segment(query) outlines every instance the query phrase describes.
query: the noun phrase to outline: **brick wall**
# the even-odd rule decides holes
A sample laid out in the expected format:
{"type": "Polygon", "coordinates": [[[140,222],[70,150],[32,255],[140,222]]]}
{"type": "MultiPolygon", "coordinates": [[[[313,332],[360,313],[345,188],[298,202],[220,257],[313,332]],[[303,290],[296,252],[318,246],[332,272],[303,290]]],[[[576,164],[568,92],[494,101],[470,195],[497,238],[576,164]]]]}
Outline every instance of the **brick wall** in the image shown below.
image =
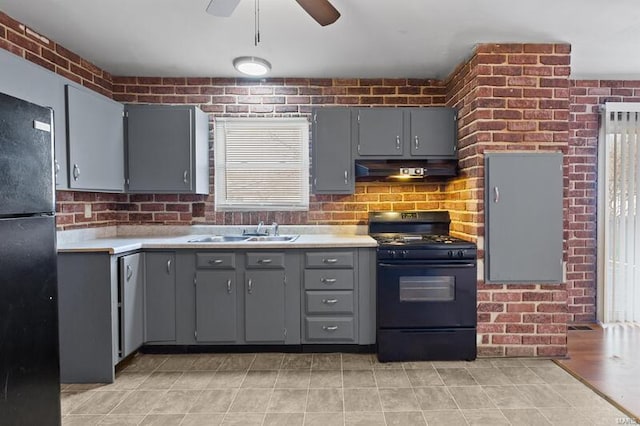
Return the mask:
{"type": "Polygon", "coordinates": [[[570,86],[570,134],[568,156],[569,178],[568,207],[569,211],[567,284],[569,317],[571,322],[580,323],[596,321],[596,243],[597,159],[597,141],[599,129],[599,106],[608,101],[615,102],[640,102],[640,81],[580,80],[572,80],[570,86]]]}
{"type": "Polygon", "coordinates": [[[200,78],[116,78],[75,54],[0,12],[0,47],[101,93],[125,102],[198,103],[206,112],[231,116],[254,115],[286,115],[307,116],[314,105],[376,106],[449,105],[459,108],[461,177],[447,181],[435,181],[419,184],[357,183],[355,195],[327,195],[311,197],[310,212],[214,213],[211,197],[167,194],[134,195],[57,191],[58,226],[62,229],[111,225],[119,223],[192,223],[251,224],[261,220],[285,223],[363,223],[368,210],[448,209],[452,213],[454,234],[475,241],[484,235],[483,176],[483,154],[485,150],[512,149],[561,150],[566,154],[565,186],[566,196],[565,242],[567,267],[567,287],[537,285],[508,286],[479,284],[479,328],[483,343],[480,348],[481,355],[562,355],[566,349],[566,320],[580,322],[593,320],[595,310],[595,219],[596,143],[598,123],[596,106],[606,100],[640,101],[640,81],[569,81],[569,46],[561,45],[512,44],[479,46],[471,59],[458,67],[446,81],[395,79],[271,79],[260,82],[230,79],[200,78]],[[92,218],[84,219],[86,204],[91,204],[92,218]]]}
{"type": "MultiPolygon", "coordinates": [[[[478,239],[484,235],[484,205],[483,200],[484,152],[502,150],[568,151],[568,139],[570,50],[569,45],[537,44],[487,44],[478,46],[470,60],[454,71],[447,84],[448,90],[447,104],[458,108],[460,124],[460,151],[462,174],[459,178],[449,183],[445,191],[452,195],[445,204],[454,213],[456,232],[478,239]]],[[[478,332],[482,341],[478,354],[486,356],[557,356],[566,354],[567,295],[565,285],[547,286],[539,284],[515,285],[488,284],[478,281],[478,332]]],[[[568,224],[565,217],[565,231],[568,224]]]]}

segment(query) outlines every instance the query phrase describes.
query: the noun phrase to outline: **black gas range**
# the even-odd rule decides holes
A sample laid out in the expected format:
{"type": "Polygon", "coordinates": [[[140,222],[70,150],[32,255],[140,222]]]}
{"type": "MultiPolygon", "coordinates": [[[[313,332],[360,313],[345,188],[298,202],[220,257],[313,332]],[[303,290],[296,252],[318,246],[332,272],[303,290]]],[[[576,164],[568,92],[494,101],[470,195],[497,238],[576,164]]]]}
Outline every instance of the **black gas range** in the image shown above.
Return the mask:
{"type": "Polygon", "coordinates": [[[477,281],[476,264],[477,252],[475,244],[449,235],[450,218],[448,211],[413,211],[409,212],[370,212],[369,217],[369,234],[378,241],[377,260],[377,351],[379,361],[449,360],[470,360],[476,358],[476,307],[477,281]]]}

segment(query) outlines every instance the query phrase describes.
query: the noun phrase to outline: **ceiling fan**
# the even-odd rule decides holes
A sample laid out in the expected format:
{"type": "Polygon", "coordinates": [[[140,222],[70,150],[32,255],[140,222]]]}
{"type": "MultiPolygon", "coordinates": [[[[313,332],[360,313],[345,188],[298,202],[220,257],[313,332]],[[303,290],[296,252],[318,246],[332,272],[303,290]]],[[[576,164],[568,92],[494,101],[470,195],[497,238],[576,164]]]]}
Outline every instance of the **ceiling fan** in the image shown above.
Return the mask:
{"type": "MultiPolygon", "coordinates": [[[[322,26],[325,26],[333,23],[340,17],[340,13],[335,8],[328,0],[295,0],[308,14],[322,26]]],[[[206,10],[209,13],[215,16],[224,17],[229,17],[234,11],[240,0],[211,0],[206,10]]]]}

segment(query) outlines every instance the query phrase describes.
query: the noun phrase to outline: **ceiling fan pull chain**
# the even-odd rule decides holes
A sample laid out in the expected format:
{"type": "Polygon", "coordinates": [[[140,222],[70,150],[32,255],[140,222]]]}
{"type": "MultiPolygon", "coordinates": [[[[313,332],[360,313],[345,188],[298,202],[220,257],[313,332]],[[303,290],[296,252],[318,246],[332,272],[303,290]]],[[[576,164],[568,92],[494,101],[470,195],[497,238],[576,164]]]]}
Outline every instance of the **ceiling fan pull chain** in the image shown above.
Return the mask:
{"type": "Polygon", "coordinates": [[[260,43],[259,14],[260,11],[259,6],[259,0],[254,0],[254,25],[255,29],[254,38],[254,44],[256,47],[260,43]]]}

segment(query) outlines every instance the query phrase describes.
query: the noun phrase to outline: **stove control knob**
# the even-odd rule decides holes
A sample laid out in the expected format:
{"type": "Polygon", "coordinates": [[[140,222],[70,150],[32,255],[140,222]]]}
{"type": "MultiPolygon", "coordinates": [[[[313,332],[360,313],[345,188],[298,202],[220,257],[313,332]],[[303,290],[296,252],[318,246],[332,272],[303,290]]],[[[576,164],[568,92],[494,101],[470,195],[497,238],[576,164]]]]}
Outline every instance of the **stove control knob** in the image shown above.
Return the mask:
{"type": "Polygon", "coordinates": [[[389,253],[390,258],[392,258],[392,259],[396,257],[396,251],[392,250],[390,250],[389,253]]]}
{"type": "Polygon", "coordinates": [[[453,251],[449,250],[451,251],[447,251],[449,252],[447,253],[449,258],[452,258],[454,255],[453,251]]]}
{"type": "Polygon", "coordinates": [[[457,253],[457,255],[460,259],[461,258],[465,255],[464,254],[463,250],[459,250],[457,253]]]}
{"type": "Polygon", "coordinates": [[[408,256],[408,252],[407,250],[403,250],[402,253],[402,257],[405,258],[408,256]]]}

